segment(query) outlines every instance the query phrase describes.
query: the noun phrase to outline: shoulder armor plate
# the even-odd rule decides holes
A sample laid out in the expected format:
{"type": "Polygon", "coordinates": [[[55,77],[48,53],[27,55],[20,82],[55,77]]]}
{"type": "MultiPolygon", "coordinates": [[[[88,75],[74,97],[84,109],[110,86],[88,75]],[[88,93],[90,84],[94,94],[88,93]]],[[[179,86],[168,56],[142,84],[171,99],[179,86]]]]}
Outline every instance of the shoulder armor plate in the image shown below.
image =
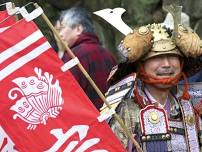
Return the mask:
{"type": "MultiPolygon", "coordinates": [[[[134,82],[135,82],[136,75],[133,73],[117,83],[109,88],[106,94],[105,94],[107,102],[111,105],[114,110],[116,109],[116,108],[122,100],[130,91],[134,86],[134,82]]],[[[102,108],[100,109],[101,113],[104,113],[108,111],[110,109],[104,104],[102,108]]]]}

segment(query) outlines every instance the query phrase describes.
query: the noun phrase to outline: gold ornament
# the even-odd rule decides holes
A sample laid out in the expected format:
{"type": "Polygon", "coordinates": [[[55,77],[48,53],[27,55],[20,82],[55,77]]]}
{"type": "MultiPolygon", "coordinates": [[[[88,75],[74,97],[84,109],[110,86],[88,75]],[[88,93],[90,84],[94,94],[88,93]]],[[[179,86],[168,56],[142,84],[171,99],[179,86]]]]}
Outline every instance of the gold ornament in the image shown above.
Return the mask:
{"type": "Polygon", "coordinates": [[[149,116],[149,121],[154,124],[157,124],[160,120],[158,114],[155,112],[151,112],[149,116]]]}
{"type": "Polygon", "coordinates": [[[195,119],[193,115],[187,115],[185,118],[186,123],[191,126],[195,123],[195,119]]]}

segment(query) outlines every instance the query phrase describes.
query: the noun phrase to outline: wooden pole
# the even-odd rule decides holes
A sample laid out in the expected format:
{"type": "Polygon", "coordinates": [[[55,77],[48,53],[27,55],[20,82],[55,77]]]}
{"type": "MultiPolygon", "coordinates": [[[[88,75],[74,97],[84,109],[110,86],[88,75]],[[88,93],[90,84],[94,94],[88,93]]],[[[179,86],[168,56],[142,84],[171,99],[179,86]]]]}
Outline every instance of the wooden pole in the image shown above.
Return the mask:
{"type": "MultiPolygon", "coordinates": [[[[111,109],[112,108],[110,104],[106,101],[106,99],[95,83],[91,78],[82,65],[79,62],[78,66],[81,71],[84,75],[95,90],[101,99],[102,99],[109,109],[111,109]]],[[[62,46],[63,45],[67,52],[70,56],[72,59],[76,57],[71,50],[67,45],[61,38],[59,35],[59,34],[50,21],[47,16],[46,16],[43,12],[42,17],[48,25],[51,30],[53,31],[56,36],[61,42],[62,46]]],[[[134,138],[132,134],[127,128],[123,122],[123,121],[118,114],[115,113],[114,116],[116,120],[117,120],[127,136],[128,136],[135,146],[137,148],[138,152],[143,152],[140,146],[136,140],[134,138]]],[[[40,6],[36,3],[33,5],[37,8],[40,6]]]]}
{"type": "MultiPolygon", "coordinates": [[[[19,20],[17,14],[15,14],[15,18],[17,22],[19,20]]],[[[12,3],[12,8],[15,9],[15,5],[16,4],[12,3]]]]}

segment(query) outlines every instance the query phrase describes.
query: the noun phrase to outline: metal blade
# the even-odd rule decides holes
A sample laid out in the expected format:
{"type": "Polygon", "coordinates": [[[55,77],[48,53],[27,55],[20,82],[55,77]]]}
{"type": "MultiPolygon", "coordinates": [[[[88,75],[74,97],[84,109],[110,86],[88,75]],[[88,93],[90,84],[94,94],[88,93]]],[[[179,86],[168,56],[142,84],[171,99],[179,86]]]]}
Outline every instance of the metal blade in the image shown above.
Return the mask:
{"type": "Polygon", "coordinates": [[[131,32],[133,31],[128,25],[124,23],[121,17],[122,15],[126,10],[122,8],[116,8],[112,9],[106,8],[108,9],[104,9],[99,11],[93,12],[95,14],[99,16],[104,19],[118,30],[125,35],[126,35],[131,32]]]}
{"type": "Polygon", "coordinates": [[[178,33],[178,24],[181,24],[181,18],[182,6],[180,6],[181,1],[179,0],[164,0],[163,7],[164,10],[170,13],[171,13],[172,16],[174,21],[174,27],[173,38],[175,39],[177,37],[178,33]]]}

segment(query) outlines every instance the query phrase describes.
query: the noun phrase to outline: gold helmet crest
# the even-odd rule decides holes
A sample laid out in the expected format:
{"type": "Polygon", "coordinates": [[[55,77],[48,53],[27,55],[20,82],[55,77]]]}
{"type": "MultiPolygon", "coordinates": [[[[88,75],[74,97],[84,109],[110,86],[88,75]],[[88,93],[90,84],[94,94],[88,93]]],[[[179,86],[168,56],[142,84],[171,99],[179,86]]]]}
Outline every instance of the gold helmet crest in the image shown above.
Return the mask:
{"type": "Polygon", "coordinates": [[[128,62],[134,62],[140,59],[146,60],[147,59],[158,55],[167,54],[174,54],[182,56],[181,52],[177,49],[177,47],[173,41],[171,37],[167,31],[162,25],[158,24],[153,24],[149,25],[143,26],[137,29],[134,29],[132,33],[128,34],[124,39],[119,46],[119,50],[124,56],[128,58],[128,62]]]}

